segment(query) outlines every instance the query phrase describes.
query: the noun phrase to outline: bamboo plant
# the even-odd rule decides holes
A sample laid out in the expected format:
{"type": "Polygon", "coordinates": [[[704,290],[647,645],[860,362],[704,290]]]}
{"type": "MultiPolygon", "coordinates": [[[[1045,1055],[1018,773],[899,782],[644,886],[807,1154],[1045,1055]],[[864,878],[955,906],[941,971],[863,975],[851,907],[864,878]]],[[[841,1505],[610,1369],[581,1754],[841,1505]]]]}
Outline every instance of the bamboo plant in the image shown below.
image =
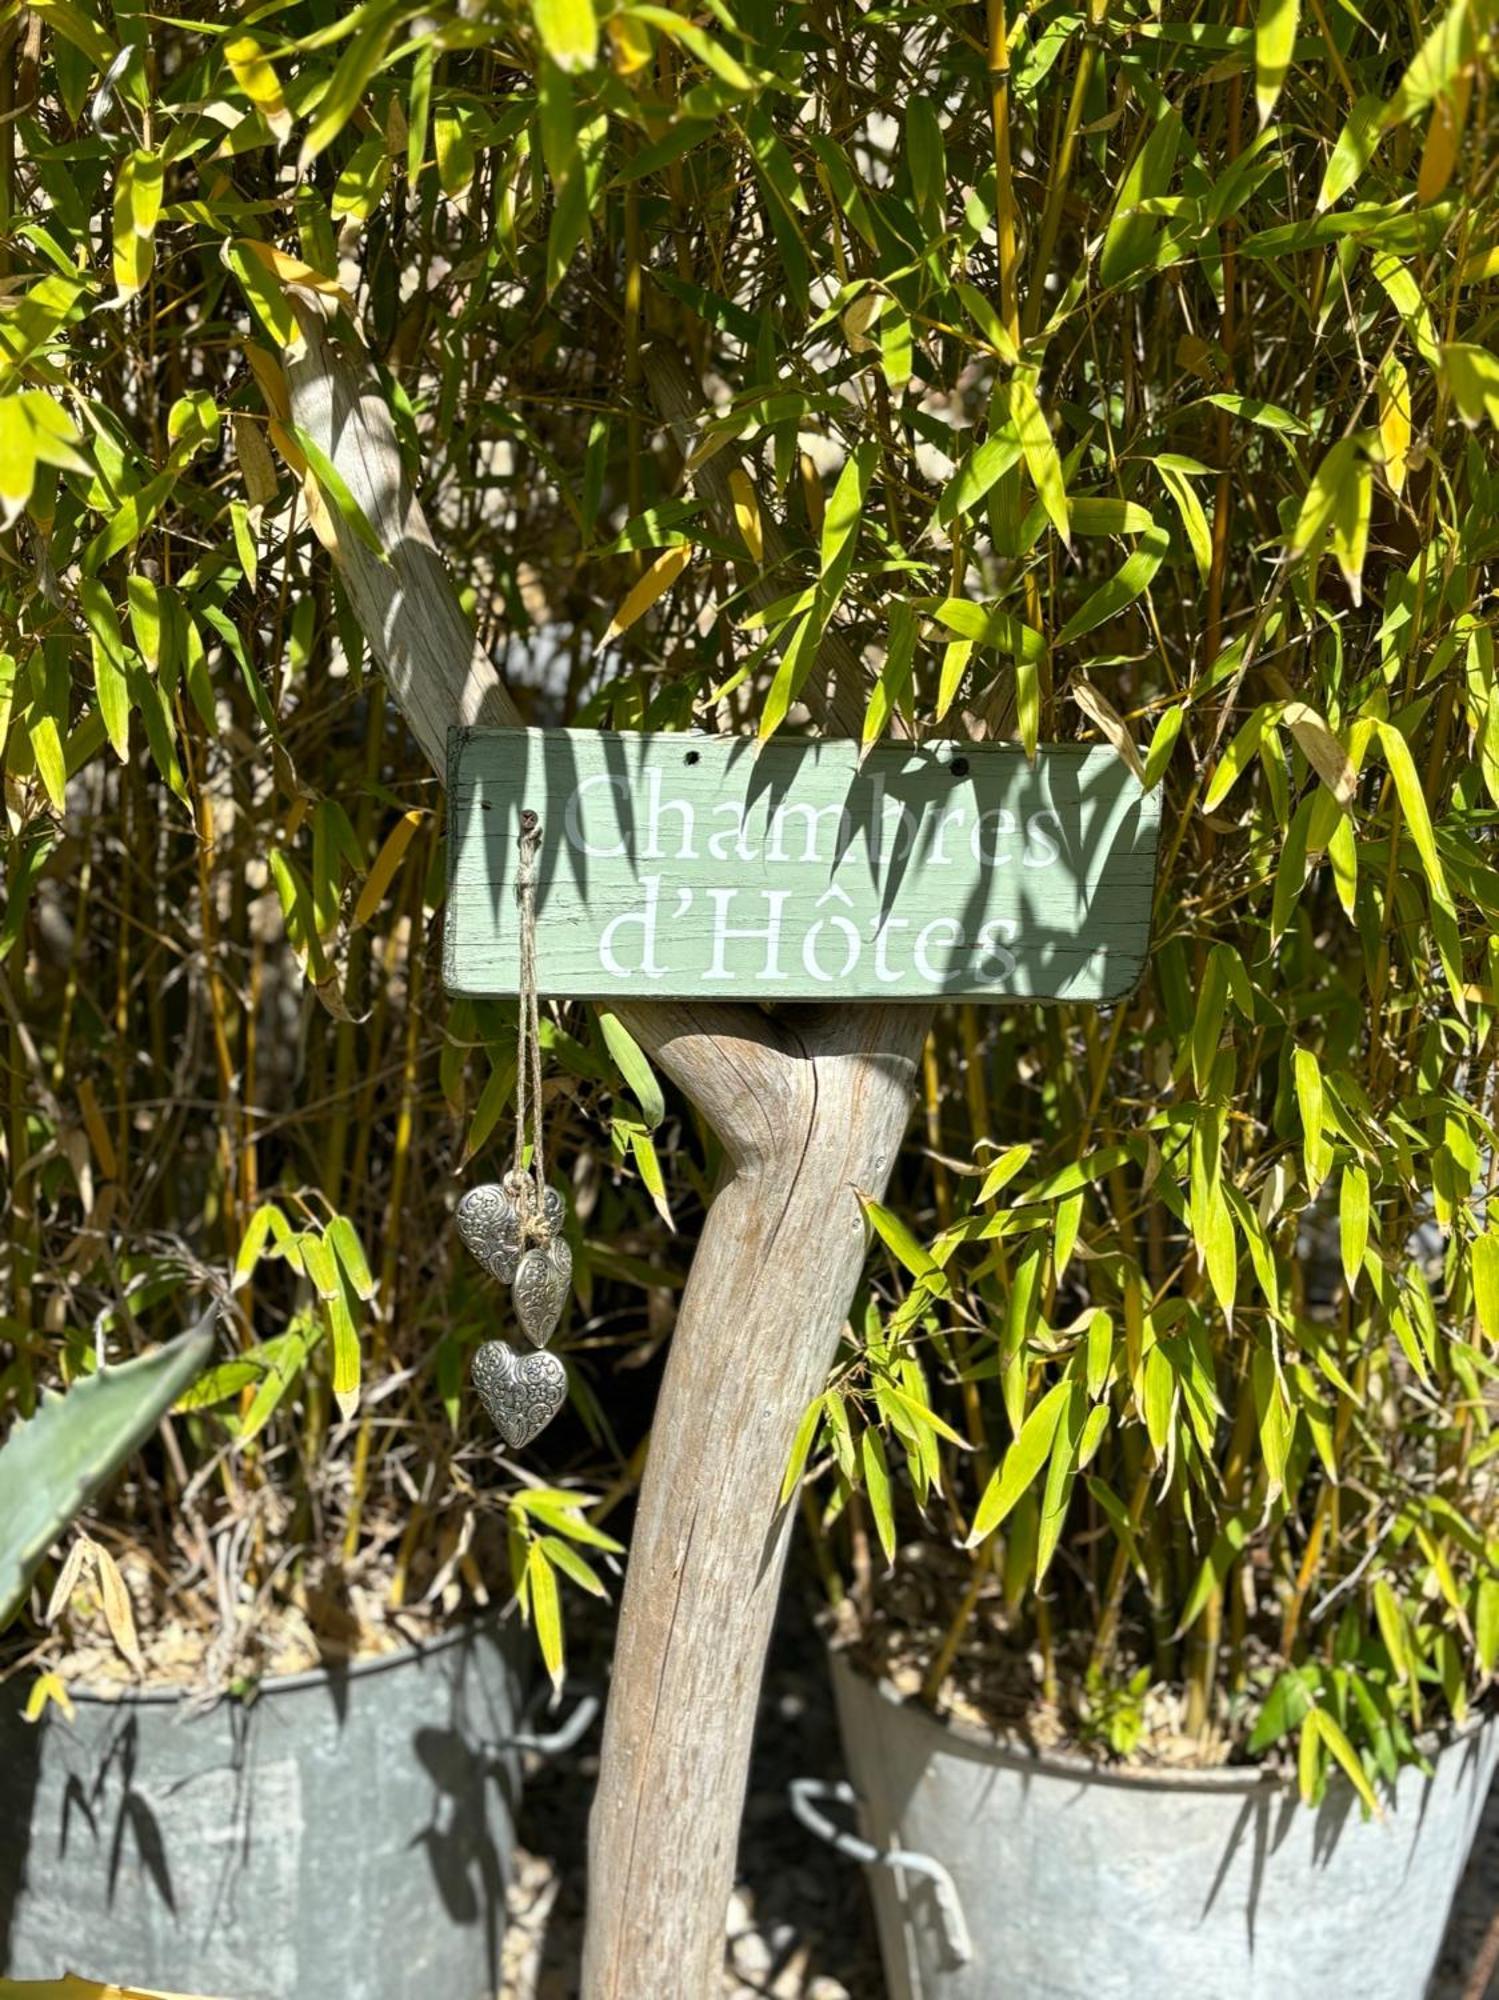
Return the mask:
{"type": "MultiPolygon", "coordinates": [[[[277,1537],[384,1566],[384,1590],[474,1588],[475,1449],[458,1416],[462,1364],[486,1309],[440,1248],[443,1176],[502,1132],[511,1083],[503,1008],[441,1001],[426,944],[442,884],[434,793],[387,709],[323,545],[370,532],[334,469],[292,424],[283,365],[310,306],[371,363],[482,637],[547,720],[623,728],[801,729],[822,712],[820,648],[836,636],[864,662],[864,733],[1105,740],[1163,795],[1165,831],[1150,974],[1121,1006],[944,1013],[927,1052],[925,1125],[872,1222],[884,1245],[834,1383],[806,1418],[787,1480],[813,1467],[818,1556],[868,1632],[890,1629],[908,1576],[939,1579],[916,1633],[920,1683],[943,1701],[987,1647],[1012,1646],[1067,1727],[1126,1747],[1152,1689],[1178,1693],[1184,1738],[1238,1753],[1299,1731],[1309,1793],[1329,1761],[1385,1770],[1480,1694],[1499,1648],[1490,1418],[1499,1264],[1491,1222],[1496,756],[1492,603],[1498,402],[1493,0],[1420,0],[1370,16],[1336,0],[1053,0],[889,11],[710,0],[698,9],[572,0],[153,17],[122,0],[36,0],[5,15],[0,112],[0,501],[4,508],[6,1156],[12,1193],[0,1394],[14,1410],[87,1357],[77,1312],[107,1313],[118,1340],[205,1264],[237,1270],[241,1345],[195,1395],[191,1445],[247,1512],[292,1495],[252,1561],[277,1577],[277,1537]],[[683,450],[644,392],[652,340],[689,361],[711,405],[683,450]],[[710,518],[693,474],[729,452],[736,533],[710,518]]],[[[617,1023],[564,1014],[546,1028],[590,1220],[577,1250],[590,1333],[651,1351],[681,1276],[666,1230],[705,1202],[717,1161],[617,1023]]],[[[514,1524],[514,1576],[555,1640],[555,1582],[579,1509],[484,1484],[479,1508],[514,1524]]]]}

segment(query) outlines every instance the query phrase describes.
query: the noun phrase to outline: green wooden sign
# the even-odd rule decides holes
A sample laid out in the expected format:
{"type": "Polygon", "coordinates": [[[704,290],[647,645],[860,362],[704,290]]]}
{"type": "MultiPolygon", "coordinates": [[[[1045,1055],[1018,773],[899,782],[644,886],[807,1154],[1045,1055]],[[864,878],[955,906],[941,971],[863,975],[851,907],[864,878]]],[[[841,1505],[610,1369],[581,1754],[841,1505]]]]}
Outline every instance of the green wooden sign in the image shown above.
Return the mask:
{"type": "Polygon", "coordinates": [[[775,739],[757,753],[753,740],[681,734],[455,729],[449,743],[449,863],[445,979],[455,993],[501,995],[518,991],[516,872],[520,812],[532,808],[544,824],[536,889],[540,990],[574,998],[914,999],[942,995],[994,1002],[1021,997],[1100,1001],[1120,997],[1138,980],[1148,943],[1159,809],[1111,748],[1044,746],[1033,764],[1014,746],[884,745],[861,758],[851,741],[775,739]]]}

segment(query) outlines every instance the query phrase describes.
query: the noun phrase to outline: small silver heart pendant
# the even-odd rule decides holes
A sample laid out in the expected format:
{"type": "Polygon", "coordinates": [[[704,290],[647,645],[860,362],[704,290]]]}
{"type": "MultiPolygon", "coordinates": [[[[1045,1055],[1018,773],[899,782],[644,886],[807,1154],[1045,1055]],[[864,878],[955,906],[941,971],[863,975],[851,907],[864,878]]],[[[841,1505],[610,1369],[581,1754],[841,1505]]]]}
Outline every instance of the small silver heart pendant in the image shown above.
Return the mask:
{"type": "MultiPolygon", "coordinates": [[[[521,1208],[508,1185],[489,1183],[468,1190],[460,1199],[454,1215],[461,1240],[489,1274],[503,1284],[513,1283],[526,1244],[521,1208]]],[[[555,1239],[565,1218],[565,1203],[558,1189],[547,1187],[543,1201],[543,1216],[555,1239]]]]}
{"type": "Polygon", "coordinates": [[[517,1265],[512,1292],[518,1320],[523,1331],[536,1347],[544,1347],[559,1323],[570,1289],[573,1261],[567,1240],[559,1234],[545,1247],[535,1247],[526,1251],[517,1265]]]}
{"type": "Polygon", "coordinates": [[[516,1205],[503,1187],[497,1184],[483,1184],[467,1191],[457,1205],[455,1220],[460,1238],[484,1268],[501,1283],[512,1283],[523,1248],[521,1218],[516,1205]]]}
{"type": "Polygon", "coordinates": [[[503,1341],[489,1340],[476,1348],[471,1366],[472,1379],[481,1401],[509,1447],[518,1450],[530,1443],[558,1413],[567,1396],[566,1370],[559,1357],[545,1350],[519,1356],[503,1341]]]}

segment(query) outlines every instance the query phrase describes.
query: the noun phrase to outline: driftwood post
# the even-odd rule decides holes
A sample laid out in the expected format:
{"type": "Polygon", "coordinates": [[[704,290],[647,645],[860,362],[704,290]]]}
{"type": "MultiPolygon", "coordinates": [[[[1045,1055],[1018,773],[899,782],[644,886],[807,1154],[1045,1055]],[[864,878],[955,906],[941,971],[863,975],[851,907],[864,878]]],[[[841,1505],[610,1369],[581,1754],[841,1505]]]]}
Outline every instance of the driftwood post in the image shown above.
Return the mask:
{"type": "MultiPolygon", "coordinates": [[[[923,1006],[798,1007],[771,1018],[744,1006],[655,1003],[616,1007],[639,1042],[712,1124],[725,1147],[726,1171],[706,1219],[671,1343],[632,1540],[591,1830],[583,2000],[705,2000],[717,1987],[757,1698],[790,1531],[778,1494],[798,1419],[826,1376],[863,1263],[867,1238],[854,1189],[881,1194],[906,1122],[930,1010],[923,1006]]],[[[520,719],[492,663],[475,642],[415,497],[401,480],[398,448],[385,405],[333,346],[316,314],[299,306],[306,350],[288,362],[294,420],[331,458],[376,532],[387,562],[346,536],[334,553],[366,637],[414,734],[441,775],[450,724],[515,725],[520,719]]],[[[847,733],[862,715],[862,674],[849,648],[830,637],[808,699],[824,728],[847,733]]],[[[680,428],[695,416],[696,392],[674,355],[648,356],[647,379],[663,418],[680,428]]],[[[721,532],[732,532],[727,451],[702,466],[696,480],[721,532]]]]}

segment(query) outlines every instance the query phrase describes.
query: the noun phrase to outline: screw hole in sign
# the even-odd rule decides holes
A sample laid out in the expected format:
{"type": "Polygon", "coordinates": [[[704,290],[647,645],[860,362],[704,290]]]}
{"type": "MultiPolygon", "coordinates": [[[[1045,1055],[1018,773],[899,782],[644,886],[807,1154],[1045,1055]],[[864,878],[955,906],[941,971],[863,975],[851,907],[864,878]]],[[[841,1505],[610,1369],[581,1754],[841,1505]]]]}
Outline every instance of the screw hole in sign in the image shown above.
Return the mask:
{"type": "Polygon", "coordinates": [[[949,768],[953,778],[960,779],[968,774],[969,768],[968,758],[960,756],[952,761],[949,768]]]}

